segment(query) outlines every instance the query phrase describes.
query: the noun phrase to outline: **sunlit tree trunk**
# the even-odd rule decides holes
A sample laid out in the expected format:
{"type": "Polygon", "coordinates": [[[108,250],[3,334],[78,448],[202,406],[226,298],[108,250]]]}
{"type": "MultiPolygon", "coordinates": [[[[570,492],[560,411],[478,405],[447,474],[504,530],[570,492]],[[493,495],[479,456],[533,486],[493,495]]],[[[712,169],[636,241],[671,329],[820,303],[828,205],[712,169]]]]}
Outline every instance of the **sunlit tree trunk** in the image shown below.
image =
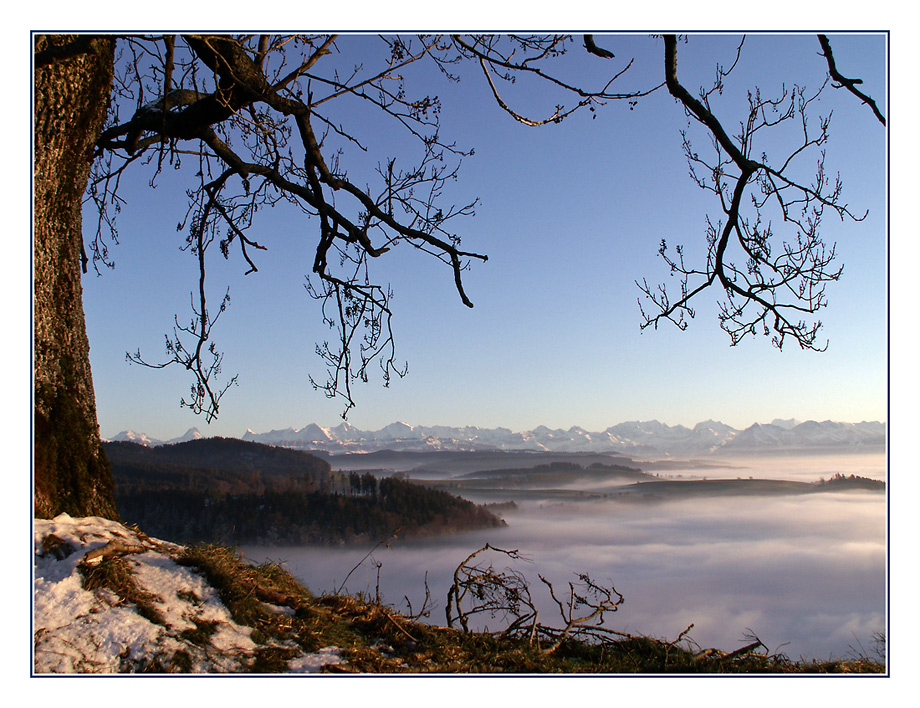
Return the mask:
{"type": "Polygon", "coordinates": [[[36,517],[51,517],[65,511],[73,516],[97,515],[117,519],[111,471],[100,441],[82,300],[81,272],[82,242],[81,204],[87,183],[93,147],[102,127],[113,78],[114,38],[39,36],[35,44],[34,149],[34,505],[36,517]]]}

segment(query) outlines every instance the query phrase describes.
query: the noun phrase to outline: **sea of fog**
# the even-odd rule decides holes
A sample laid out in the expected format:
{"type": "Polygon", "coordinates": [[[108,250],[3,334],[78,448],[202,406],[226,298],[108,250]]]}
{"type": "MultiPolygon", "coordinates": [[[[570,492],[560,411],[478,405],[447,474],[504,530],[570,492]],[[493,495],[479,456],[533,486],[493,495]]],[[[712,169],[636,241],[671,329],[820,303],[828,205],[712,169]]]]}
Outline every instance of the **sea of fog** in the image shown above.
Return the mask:
{"type": "MultiPolygon", "coordinates": [[[[673,639],[693,623],[689,636],[700,646],[731,650],[746,644],[752,632],[773,652],[781,652],[793,659],[842,657],[874,653],[874,637],[886,631],[886,495],[852,491],[788,496],[737,496],[642,503],[622,501],[579,501],[530,498],[505,515],[507,528],[458,534],[427,542],[396,541],[378,548],[362,562],[370,547],[242,547],[249,560],[280,562],[315,592],[380,593],[382,600],[401,611],[418,610],[425,599],[426,582],[434,607],[428,621],[443,624],[447,592],[456,566],[485,543],[522,552],[529,561],[516,563],[494,555],[489,558],[497,568],[511,567],[528,577],[544,624],[558,624],[558,611],[537,576],[542,574],[561,592],[582,572],[601,584],[612,584],[626,599],[605,625],[620,631],[673,639]]],[[[773,457],[733,459],[731,468],[676,468],[660,472],[661,476],[785,479],[811,482],[838,473],[885,479],[884,454],[843,456],[773,457]]],[[[489,629],[502,629],[502,621],[484,618],[489,629]]]]}

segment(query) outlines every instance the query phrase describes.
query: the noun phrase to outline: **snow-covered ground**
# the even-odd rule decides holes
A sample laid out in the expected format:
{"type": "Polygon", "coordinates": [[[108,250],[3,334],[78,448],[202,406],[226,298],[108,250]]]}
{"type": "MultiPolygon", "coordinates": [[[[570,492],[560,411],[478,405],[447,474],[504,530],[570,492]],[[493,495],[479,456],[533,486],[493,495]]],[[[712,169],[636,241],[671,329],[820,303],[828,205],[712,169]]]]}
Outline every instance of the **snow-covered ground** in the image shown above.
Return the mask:
{"type": "MultiPolygon", "coordinates": [[[[140,535],[118,523],[97,517],[75,518],[63,514],[51,520],[34,520],[34,638],[33,673],[111,673],[136,671],[145,667],[175,667],[177,653],[193,673],[234,673],[244,670],[256,647],[250,636],[252,629],[235,623],[213,587],[200,575],[172,559],[181,547],[140,535]],[[156,596],[154,603],[165,623],[154,623],[137,612],[137,608],[106,589],[84,590],[79,565],[99,561],[101,550],[119,545],[130,551],[124,554],[139,590],[156,596]],[[181,637],[183,631],[196,629],[198,623],[217,623],[217,631],[202,645],[181,637]]],[[[287,664],[290,673],[317,672],[325,665],[342,662],[336,647],[328,647],[312,654],[301,653],[287,664]]],[[[296,648],[293,643],[280,646],[296,648]]]]}

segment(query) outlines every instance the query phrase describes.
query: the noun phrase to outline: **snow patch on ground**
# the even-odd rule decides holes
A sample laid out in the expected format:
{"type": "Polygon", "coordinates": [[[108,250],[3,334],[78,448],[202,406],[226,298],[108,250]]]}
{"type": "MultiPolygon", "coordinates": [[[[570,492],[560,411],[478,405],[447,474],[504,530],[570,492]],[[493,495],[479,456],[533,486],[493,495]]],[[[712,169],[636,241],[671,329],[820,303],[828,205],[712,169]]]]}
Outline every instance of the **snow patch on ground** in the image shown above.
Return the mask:
{"type": "MultiPolygon", "coordinates": [[[[143,536],[118,523],[97,517],[73,518],[63,513],[52,520],[34,520],[33,633],[33,671],[37,674],[60,673],[111,673],[153,670],[157,672],[230,673],[244,671],[256,648],[251,628],[236,624],[214,588],[200,575],[174,560],[182,547],[143,536]],[[154,622],[138,613],[138,608],[107,589],[84,590],[80,566],[93,562],[92,555],[113,542],[132,549],[124,557],[140,590],[154,595],[153,604],[163,622],[154,622]],[[188,633],[201,625],[213,625],[217,630],[204,641],[188,633]]],[[[343,661],[336,647],[327,647],[314,654],[301,654],[290,660],[287,668],[293,673],[319,672],[324,666],[343,661]]]]}

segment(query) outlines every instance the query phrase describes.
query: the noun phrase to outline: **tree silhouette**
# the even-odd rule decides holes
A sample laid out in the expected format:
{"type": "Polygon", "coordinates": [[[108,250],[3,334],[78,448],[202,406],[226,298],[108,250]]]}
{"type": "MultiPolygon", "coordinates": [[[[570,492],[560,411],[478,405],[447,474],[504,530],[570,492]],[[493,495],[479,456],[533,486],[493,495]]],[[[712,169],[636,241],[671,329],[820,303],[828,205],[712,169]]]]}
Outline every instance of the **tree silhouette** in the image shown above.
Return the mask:
{"type": "MultiPolygon", "coordinates": [[[[163,361],[150,360],[136,350],[128,360],[153,367],[178,365],[192,373],[191,393],[181,403],[211,419],[219,414],[221,400],[235,379],[220,381],[222,358],[213,330],[229,303],[229,291],[215,302],[208,298],[207,265],[215,244],[225,259],[236,253],[247,273],[258,271],[258,253],[268,242],[255,232],[258,212],[284,202],[296,206],[314,230],[304,237],[314,254],[308,292],[322,303],[322,319],[332,334],[315,348],[327,369],[326,380],[312,383],[329,397],[342,397],[345,415],[355,405],[351,383],[368,380],[371,364],[377,365],[384,385],[406,372],[396,359],[390,286],[377,279],[374,263],[404,244],[446,265],[462,304],[473,307],[462,278],[470,263],[487,261],[487,255],[462,249],[457,221],[474,213],[475,203],[449,204],[444,195],[469,150],[440,135],[440,103],[431,86],[412,83],[411,69],[425,61],[448,82],[459,81],[461,65],[472,64],[483,76],[499,109],[529,127],[557,123],[582,110],[594,111],[612,101],[636,102],[653,92],[668,91],[712,139],[714,155],[702,158],[685,138],[685,152],[698,185],[717,197],[725,218],[710,222],[708,259],[702,266],[685,263],[682,249],[661,244],[661,256],[683,282],[677,299],[641,281],[643,328],[669,319],[684,328],[695,300],[712,285],[725,292],[721,322],[735,344],[762,326],[780,347],[788,336],[807,348],[815,348],[820,322],[808,319],[826,305],[824,285],[840,276],[833,247],[824,246],[819,228],[825,211],[857,219],[841,200],[840,182],[824,175],[823,152],[830,123],[820,119],[815,131],[806,119],[816,96],[798,89],[767,99],[752,88],[749,118],[738,136],[730,137],[710,101],[733,70],[718,68],[716,85],[696,97],[681,84],[677,68],[678,36],[662,37],[664,80],[644,87],[617,90],[635,62],[616,51],[616,37],[549,35],[448,35],[387,36],[376,39],[382,52],[364,54],[335,35],[156,35],[36,37],[36,171],[49,178],[85,184],[96,213],[95,233],[84,246],[80,240],[79,208],[72,208],[68,269],[111,266],[109,244],[116,239],[120,181],[127,169],[147,168],[153,185],[166,168],[188,175],[188,211],[180,226],[199,270],[190,319],[176,318],[163,361]],[[55,108],[43,95],[49,85],[67,86],[72,66],[90,66],[93,79],[108,89],[78,100],[77,108],[98,114],[110,97],[106,125],[80,124],[95,150],[79,149],[76,161],[47,152],[39,135],[55,108]],[[351,169],[350,157],[376,147],[378,131],[366,131],[367,116],[401,130],[414,147],[401,140],[373,170],[351,169]],[[771,163],[756,152],[761,135],[793,123],[801,124],[801,139],[791,153],[771,163]],[[567,76],[563,57],[574,50],[603,65],[607,78],[594,87],[580,76],[567,76]],[[509,97],[516,83],[537,82],[552,106],[532,117],[509,97]],[[802,177],[799,167],[815,151],[823,155],[814,181],[802,177]],[[773,233],[775,216],[789,235],[773,233]],[[751,197],[750,214],[742,209],[744,197],[751,197]]],[[[818,40],[834,84],[852,92],[860,81],[840,75],[828,39],[818,40]]],[[[98,449],[98,428],[93,405],[79,434],[98,449]]],[[[36,234],[46,226],[42,208],[51,196],[36,194],[36,234]]],[[[36,390],[56,363],[36,360],[36,390]]],[[[36,322],[56,315],[36,295],[36,322]]],[[[43,457],[47,435],[36,425],[36,458],[43,457]]],[[[92,390],[88,360],[84,355],[80,386],[92,390]]],[[[53,273],[36,267],[36,294],[53,273]]],[[[79,299],[78,292],[58,290],[57,299],[79,299]]],[[[36,235],[36,265],[47,247],[36,235]]],[[[881,113],[867,95],[856,93],[881,119],[881,113]]],[[[63,132],[76,142],[77,127],[67,126],[63,132]]]]}
{"type": "MultiPolygon", "coordinates": [[[[639,285],[650,313],[646,312],[640,297],[644,328],[668,319],[683,330],[694,313],[691,305],[700,293],[716,284],[724,290],[725,300],[719,303],[721,327],[730,335],[733,346],[760,329],[781,349],[788,336],[804,349],[823,349],[828,345],[815,343],[822,321],[811,318],[826,306],[825,285],[840,278],[843,267],[835,264],[835,248],[824,243],[820,230],[826,211],[858,221],[866,215],[853,214],[842,198],[842,180],[826,174],[824,148],[829,135],[830,117],[819,118],[817,129],[809,122],[809,109],[828,83],[811,92],[796,86],[775,97],[763,97],[758,89],[748,92],[748,116],[736,136],[730,137],[714,113],[709,99],[722,91],[724,82],[738,62],[727,68],[719,67],[714,85],[695,98],[678,80],[678,37],[664,36],[666,84],[669,92],[684,106],[686,114],[704,126],[712,139],[712,157],[700,156],[684,132],[683,146],[692,177],[700,188],[716,195],[725,221],[707,219],[708,254],[704,265],[686,264],[681,245],[671,251],[663,239],[658,251],[672,273],[680,276],[680,295],[673,301],[664,285],[654,289],[644,280],[639,285]],[[765,153],[757,154],[759,133],[783,128],[794,123],[799,133],[798,142],[777,161],[768,160],[765,153]],[[811,179],[803,173],[802,164],[817,164],[811,179]],[[775,216],[783,233],[776,233],[771,216],[775,216]]],[[[821,34],[821,43],[832,75],[836,72],[828,39],[821,34]]],[[[872,103],[874,111],[883,125],[884,119],[872,103]]]]}

